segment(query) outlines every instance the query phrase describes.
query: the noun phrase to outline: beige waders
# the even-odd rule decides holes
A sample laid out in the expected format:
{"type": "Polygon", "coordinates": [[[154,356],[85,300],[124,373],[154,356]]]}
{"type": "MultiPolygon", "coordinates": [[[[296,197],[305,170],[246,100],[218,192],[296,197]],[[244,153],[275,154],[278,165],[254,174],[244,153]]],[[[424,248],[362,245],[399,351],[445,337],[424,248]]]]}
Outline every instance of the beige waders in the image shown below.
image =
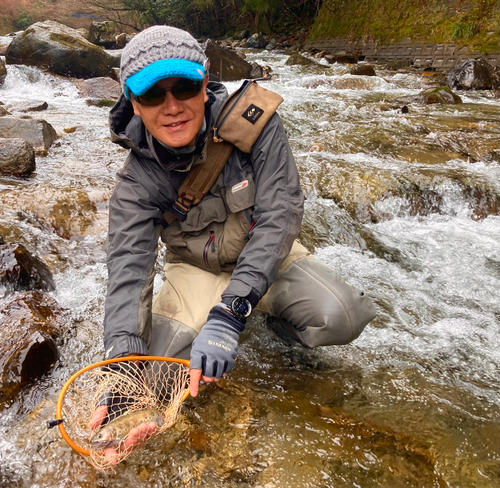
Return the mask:
{"type": "MultiPolygon", "coordinates": [[[[364,328],[377,314],[369,298],[354,288],[326,265],[310,256],[308,252],[299,242],[295,241],[290,253],[281,265],[277,278],[266,294],[257,305],[256,309],[277,317],[279,326],[286,335],[308,347],[346,344],[357,338],[364,328]]],[[[192,342],[206,322],[210,309],[221,301],[221,295],[231,281],[231,273],[225,272],[214,274],[186,263],[166,263],[165,268],[166,280],[153,302],[151,354],[189,359],[192,342]]]]}

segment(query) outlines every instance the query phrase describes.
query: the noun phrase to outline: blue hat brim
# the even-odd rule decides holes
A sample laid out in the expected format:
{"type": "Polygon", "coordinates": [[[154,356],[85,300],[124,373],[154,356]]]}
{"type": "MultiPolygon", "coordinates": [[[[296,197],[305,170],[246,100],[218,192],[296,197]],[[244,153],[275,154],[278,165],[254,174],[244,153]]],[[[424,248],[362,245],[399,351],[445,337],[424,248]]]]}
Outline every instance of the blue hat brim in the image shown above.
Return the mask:
{"type": "Polygon", "coordinates": [[[137,96],[142,95],[158,82],[163,79],[175,77],[186,78],[195,81],[201,81],[204,77],[204,70],[203,65],[195,62],[183,59],[164,59],[155,62],[147,66],[140,71],[131,76],[126,80],[125,89],[125,95],[130,100],[130,92],[137,96]]]}

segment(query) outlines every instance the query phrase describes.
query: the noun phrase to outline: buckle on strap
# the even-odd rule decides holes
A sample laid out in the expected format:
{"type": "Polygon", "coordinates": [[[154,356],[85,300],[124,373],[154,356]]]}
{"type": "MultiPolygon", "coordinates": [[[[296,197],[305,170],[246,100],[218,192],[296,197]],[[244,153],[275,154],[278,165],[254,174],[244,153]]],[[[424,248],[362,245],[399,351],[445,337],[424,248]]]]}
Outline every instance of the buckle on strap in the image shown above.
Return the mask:
{"type": "Polygon", "coordinates": [[[184,207],[184,206],[177,201],[175,201],[171,206],[169,210],[172,214],[174,214],[180,221],[184,221],[186,219],[189,208],[184,207]]]}

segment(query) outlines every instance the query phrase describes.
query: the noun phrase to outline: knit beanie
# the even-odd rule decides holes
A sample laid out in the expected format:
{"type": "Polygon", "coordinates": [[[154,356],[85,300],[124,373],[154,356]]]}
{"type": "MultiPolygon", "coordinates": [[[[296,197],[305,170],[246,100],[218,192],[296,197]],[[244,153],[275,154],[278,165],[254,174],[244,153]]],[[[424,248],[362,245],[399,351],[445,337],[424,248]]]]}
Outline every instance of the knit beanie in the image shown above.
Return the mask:
{"type": "Polygon", "coordinates": [[[142,95],[160,80],[171,77],[180,77],[198,81],[202,80],[208,70],[208,60],[203,50],[195,39],[188,32],[169,26],[153,26],[143,31],[137,35],[127,44],[122,53],[120,71],[120,80],[122,89],[126,97],[130,100],[130,91],[135,95],[142,95]]]}

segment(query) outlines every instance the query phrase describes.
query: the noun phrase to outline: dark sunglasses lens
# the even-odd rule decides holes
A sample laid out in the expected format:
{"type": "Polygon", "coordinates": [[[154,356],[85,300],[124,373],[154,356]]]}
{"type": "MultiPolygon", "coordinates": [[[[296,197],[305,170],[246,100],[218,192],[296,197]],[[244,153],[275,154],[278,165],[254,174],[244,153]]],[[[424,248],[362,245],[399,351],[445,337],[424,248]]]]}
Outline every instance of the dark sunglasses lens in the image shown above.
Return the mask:
{"type": "Polygon", "coordinates": [[[172,92],[175,97],[179,100],[186,100],[192,98],[197,95],[200,91],[202,87],[202,81],[194,81],[185,79],[181,79],[177,84],[172,87],[172,92]]]}
{"type": "Polygon", "coordinates": [[[146,106],[155,106],[160,104],[164,102],[165,96],[165,91],[160,88],[152,88],[145,93],[136,97],[139,103],[146,106]]]}

